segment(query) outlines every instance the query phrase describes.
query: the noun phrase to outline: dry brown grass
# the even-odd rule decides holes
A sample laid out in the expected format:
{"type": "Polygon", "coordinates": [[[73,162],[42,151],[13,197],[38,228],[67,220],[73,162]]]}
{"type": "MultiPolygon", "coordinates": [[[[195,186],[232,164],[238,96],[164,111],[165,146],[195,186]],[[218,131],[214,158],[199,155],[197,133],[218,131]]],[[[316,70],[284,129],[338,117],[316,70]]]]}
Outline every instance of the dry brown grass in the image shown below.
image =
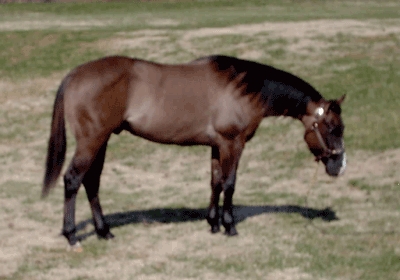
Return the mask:
{"type": "MultiPolygon", "coordinates": [[[[260,130],[282,126],[282,132],[269,134],[263,132],[247,145],[240,165],[235,200],[236,204],[235,215],[244,218],[237,227],[241,234],[236,238],[227,238],[222,235],[210,235],[205,220],[193,219],[187,221],[166,215],[160,218],[152,212],[159,208],[165,213],[185,215],[184,207],[201,217],[207,204],[209,195],[209,152],[206,148],[180,148],[149,143],[124,134],[112,138],[102,179],[101,197],[106,215],[121,213],[132,219],[130,223],[113,228],[116,239],[108,242],[98,240],[91,234],[90,212],[84,193],[80,192],[78,201],[77,222],[87,225],[79,233],[90,233],[83,242],[84,252],[80,254],[66,253],[66,240],[59,236],[62,216],[62,182],[46,201],[39,199],[43,169],[43,164],[54,92],[64,73],[54,73],[53,76],[15,81],[0,79],[0,90],[1,134],[9,136],[0,142],[0,221],[0,278],[29,279],[241,279],[351,279],[360,279],[368,265],[357,259],[361,264],[342,264],[335,258],[353,256],[363,258],[376,257],[375,261],[393,248],[394,254],[400,255],[399,238],[399,210],[391,208],[399,196],[394,185],[399,183],[400,150],[393,149],[383,152],[349,151],[349,166],[344,177],[334,180],[326,177],[323,168],[319,168],[318,179],[314,186],[312,179],[316,166],[311,157],[299,160],[300,166],[290,166],[297,153],[306,149],[302,139],[302,128],[294,121],[286,119],[267,119],[262,124],[260,130]],[[331,206],[341,220],[330,223],[315,221],[312,226],[296,212],[288,214],[285,206],[292,205],[304,207],[306,198],[309,207],[318,210],[331,206]],[[330,258],[318,260],[324,249],[338,267],[330,268],[330,258]],[[148,152],[140,156],[127,153],[139,146],[148,152]],[[309,268],[319,262],[327,268],[309,268]]],[[[271,59],[267,50],[254,48],[254,44],[245,44],[246,39],[256,37],[255,47],[263,40],[281,40],[276,44],[287,53],[281,64],[289,66],[296,55],[298,68],[325,62],[339,34],[359,37],[366,41],[377,36],[400,36],[399,20],[314,20],[297,22],[269,22],[225,27],[182,30],[146,30],[116,33],[113,38],[97,42],[92,46],[108,53],[124,52],[143,53],[143,58],[166,62],[181,61],[188,57],[206,54],[208,43],[216,42],[220,47],[216,52],[235,51],[242,57],[265,60],[271,59]],[[234,46],[223,46],[224,35],[232,35],[244,38],[242,43],[234,46]],[[184,54],[168,53],[175,49],[184,49],[184,54]],[[300,56],[310,56],[312,60],[300,61],[300,56]],[[204,42],[204,48],[195,44],[199,40],[204,42]]],[[[57,23],[62,28],[75,28],[95,26],[108,23],[95,21],[79,22],[69,20],[57,23]]],[[[19,21],[18,30],[39,29],[51,23],[44,21],[19,21]]],[[[158,25],[176,26],[178,22],[165,19],[150,23],[154,27],[158,25]]],[[[1,22],[0,30],[15,30],[15,24],[1,22]]],[[[68,153],[69,159],[74,146],[70,140],[68,153]]]]}

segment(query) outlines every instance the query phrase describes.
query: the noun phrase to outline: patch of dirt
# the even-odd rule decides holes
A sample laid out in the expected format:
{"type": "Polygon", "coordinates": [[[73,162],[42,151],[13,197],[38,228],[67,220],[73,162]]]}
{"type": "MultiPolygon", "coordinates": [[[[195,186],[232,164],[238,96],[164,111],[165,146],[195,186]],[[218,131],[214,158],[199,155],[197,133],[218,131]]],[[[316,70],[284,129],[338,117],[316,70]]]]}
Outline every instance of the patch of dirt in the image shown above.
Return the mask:
{"type": "Polygon", "coordinates": [[[303,166],[296,176],[296,178],[272,183],[266,192],[280,192],[293,193],[302,196],[308,196],[311,203],[317,201],[318,195],[325,194],[331,200],[341,198],[349,198],[360,201],[365,201],[368,197],[368,192],[364,190],[350,186],[348,181],[355,180],[364,180],[368,181],[370,185],[376,186],[393,185],[400,182],[400,173],[395,170],[400,164],[400,150],[391,150],[379,153],[365,152],[348,153],[347,167],[344,175],[337,178],[333,178],[327,177],[323,163],[318,166],[310,160],[305,166],[303,166]],[[314,177],[317,167],[318,171],[315,182],[314,177]]]}
{"type": "Polygon", "coordinates": [[[101,46],[99,47],[104,47],[108,49],[120,50],[136,48],[142,48],[145,46],[152,45],[156,42],[164,41],[168,40],[168,36],[153,35],[155,34],[151,31],[148,35],[144,34],[143,36],[137,36],[136,34],[134,38],[124,39],[126,38],[117,40],[113,39],[112,42],[108,41],[108,40],[99,44],[101,46]]]}
{"type": "MultiPolygon", "coordinates": [[[[26,15],[27,18],[32,18],[29,20],[6,20],[0,21],[0,30],[3,31],[42,30],[52,28],[75,30],[88,29],[86,28],[114,25],[119,24],[114,20],[98,20],[89,18],[85,19],[79,18],[80,19],[71,20],[71,18],[65,19],[59,17],[52,20],[44,19],[40,19],[41,15],[36,13],[31,13],[26,15]]],[[[173,27],[177,26],[181,23],[176,20],[165,18],[166,19],[159,18],[157,19],[147,20],[146,23],[147,25],[157,27],[173,27]]]]}
{"type": "Polygon", "coordinates": [[[40,30],[52,28],[67,29],[73,30],[86,29],[92,27],[101,26],[105,26],[109,25],[112,21],[92,20],[76,20],[76,21],[56,19],[52,20],[43,20],[37,19],[39,20],[13,21],[4,21],[0,22],[0,30],[5,31],[19,31],[36,30],[40,30]]]}
{"type": "MultiPolygon", "coordinates": [[[[178,47],[191,54],[193,58],[206,55],[199,44],[195,42],[200,39],[209,40],[217,36],[230,35],[236,35],[252,37],[258,37],[258,40],[284,40],[285,43],[280,47],[291,54],[308,56],[307,63],[318,63],[318,56],[326,56],[326,53],[333,53],[331,49],[337,45],[335,41],[337,36],[346,35],[369,38],[379,36],[400,36],[400,21],[396,21],[397,25],[391,20],[386,21],[370,20],[352,20],[348,19],[338,20],[325,20],[315,20],[295,22],[267,22],[256,24],[239,25],[226,27],[202,28],[182,31],[178,30],[157,30],[149,29],[128,33],[118,33],[126,38],[111,39],[112,41],[106,40],[99,43],[99,47],[106,47],[117,51],[140,48],[146,49],[152,60],[153,59],[164,63],[166,50],[160,51],[159,43],[163,43],[163,49],[173,50],[178,47]]],[[[240,57],[257,60],[264,56],[268,56],[271,49],[249,49],[247,45],[240,47],[239,45],[231,46],[227,46],[221,45],[221,50],[231,47],[240,48],[240,57]]],[[[383,48],[388,47],[384,44],[383,48]]]]}
{"type": "Polygon", "coordinates": [[[258,24],[240,25],[217,28],[202,28],[194,30],[190,30],[183,33],[179,44],[185,49],[193,50],[191,51],[196,54],[196,48],[191,41],[196,38],[201,38],[225,35],[229,35],[256,36],[260,34],[267,34],[266,38],[283,38],[289,42],[288,49],[291,52],[301,54],[308,54],[326,49],[333,44],[319,39],[320,37],[331,38],[342,33],[357,36],[375,36],[387,34],[400,34],[400,27],[393,25],[388,26],[382,22],[378,21],[363,21],[346,19],[344,20],[325,20],[315,20],[299,22],[266,22],[258,24]]]}
{"type": "Polygon", "coordinates": [[[3,104],[9,102],[14,102],[23,103],[27,100],[31,99],[44,98],[49,99],[49,102],[54,102],[52,99],[63,77],[67,73],[56,73],[45,78],[41,77],[30,79],[26,79],[17,83],[10,80],[0,79],[0,106],[5,106],[4,109],[8,108],[8,104],[3,104]]]}
{"type": "Polygon", "coordinates": [[[312,279],[311,275],[307,274],[303,272],[298,268],[296,267],[291,267],[293,268],[288,268],[281,270],[271,271],[273,272],[269,273],[265,279],[272,280],[278,279],[283,280],[295,280],[308,279],[312,279]]]}
{"type": "MultiPolygon", "coordinates": [[[[50,248],[66,248],[66,246],[61,244],[61,238],[59,235],[59,228],[47,228],[42,222],[30,220],[27,216],[27,210],[22,207],[21,208],[23,197],[9,198],[0,197],[0,202],[2,211],[0,211],[0,218],[3,223],[3,225],[0,230],[0,276],[12,275],[16,271],[19,266],[23,265],[26,257],[33,247],[50,248]]],[[[40,207],[45,211],[52,210],[42,204],[40,207]]],[[[1,187],[6,187],[3,183],[1,187]]]]}
{"type": "Polygon", "coordinates": [[[185,32],[184,39],[190,39],[196,37],[203,37],[220,35],[237,34],[252,36],[261,33],[275,34],[277,36],[289,39],[294,38],[306,38],[310,36],[319,36],[317,35],[332,37],[341,32],[359,36],[373,36],[400,32],[400,27],[393,25],[387,26],[384,21],[370,20],[353,20],[349,19],[337,20],[332,20],[324,19],[322,20],[315,20],[295,22],[266,22],[258,24],[240,25],[218,28],[202,28],[185,32]]]}
{"type": "Polygon", "coordinates": [[[171,19],[163,19],[159,18],[161,19],[153,19],[150,21],[149,19],[146,23],[148,24],[146,25],[155,26],[163,27],[168,26],[177,26],[181,23],[179,21],[171,19]]]}

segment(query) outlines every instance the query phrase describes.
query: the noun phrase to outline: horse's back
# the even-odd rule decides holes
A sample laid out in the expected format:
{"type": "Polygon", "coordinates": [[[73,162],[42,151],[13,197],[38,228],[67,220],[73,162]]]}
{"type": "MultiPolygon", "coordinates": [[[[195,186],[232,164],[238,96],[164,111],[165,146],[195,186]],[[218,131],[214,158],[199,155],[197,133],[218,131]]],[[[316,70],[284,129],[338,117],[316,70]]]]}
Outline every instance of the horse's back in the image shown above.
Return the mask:
{"type": "Polygon", "coordinates": [[[213,57],[199,59],[189,63],[172,65],[155,63],[147,61],[125,57],[108,57],[83,64],[72,71],[67,77],[65,101],[67,118],[72,125],[75,135],[86,135],[92,131],[94,136],[97,133],[105,133],[118,132],[123,129],[129,130],[131,133],[156,142],[186,145],[196,144],[213,145],[218,134],[234,135],[241,132],[252,122],[254,109],[250,102],[250,98],[242,95],[243,88],[237,87],[235,80],[231,79],[229,71],[217,68],[213,57]]]}
{"type": "Polygon", "coordinates": [[[252,135],[262,118],[262,113],[255,99],[248,95],[244,94],[245,88],[239,83],[245,73],[232,77],[231,73],[232,69],[228,64],[238,62],[237,58],[230,61],[227,56],[225,60],[227,65],[220,69],[217,64],[218,56],[211,56],[198,59],[187,64],[171,65],[156,64],[138,60],[133,66],[135,79],[132,85],[127,112],[127,119],[132,129],[133,133],[154,141],[165,143],[214,145],[218,140],[219,135],[226,137],[233,137],[241,133],[252,135]]]}

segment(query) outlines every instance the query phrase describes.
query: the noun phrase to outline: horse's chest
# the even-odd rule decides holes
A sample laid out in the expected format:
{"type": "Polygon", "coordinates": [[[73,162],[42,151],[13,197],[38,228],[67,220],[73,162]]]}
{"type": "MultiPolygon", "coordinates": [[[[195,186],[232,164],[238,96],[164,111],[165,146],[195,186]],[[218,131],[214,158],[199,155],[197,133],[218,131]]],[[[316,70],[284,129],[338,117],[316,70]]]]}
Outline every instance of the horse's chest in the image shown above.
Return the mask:
{"type": "Polygon", "coordinates": [[[213,124],[215,129],[218,133],[231,138],[237,135],[241,134],[245,134],[246,137],[248,133],[249,134],[253,134],[258,125],[262,118],[261,112],[257,107],[253,105],[250,99],[245,97],[238,97],[227,95],[219,100],[219,108],[215,111],[213,119],[213,124]]]}

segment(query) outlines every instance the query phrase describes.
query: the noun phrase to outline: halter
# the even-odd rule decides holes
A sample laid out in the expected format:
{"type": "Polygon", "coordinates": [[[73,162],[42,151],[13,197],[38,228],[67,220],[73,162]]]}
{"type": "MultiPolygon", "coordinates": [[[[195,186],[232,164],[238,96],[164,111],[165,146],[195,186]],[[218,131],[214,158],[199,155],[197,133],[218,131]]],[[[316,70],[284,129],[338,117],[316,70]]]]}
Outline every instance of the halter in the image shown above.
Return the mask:
{"type": "Polygon", "coordinates": [[[332,149],[328,148],[322,136],[318,127],[318,123],[317,121],[323,116],[325,111],[323,107],[318,107],[315,112],[316,118],[317,119],[312,125],[311,130],[314,131],[319,143],[323,150],[322,154],[316,157],[316,161],[320,161],[323,157],[328,157],[332,155],[336,155],[340,154],[344,152],[344,148],[332,149]]]}

